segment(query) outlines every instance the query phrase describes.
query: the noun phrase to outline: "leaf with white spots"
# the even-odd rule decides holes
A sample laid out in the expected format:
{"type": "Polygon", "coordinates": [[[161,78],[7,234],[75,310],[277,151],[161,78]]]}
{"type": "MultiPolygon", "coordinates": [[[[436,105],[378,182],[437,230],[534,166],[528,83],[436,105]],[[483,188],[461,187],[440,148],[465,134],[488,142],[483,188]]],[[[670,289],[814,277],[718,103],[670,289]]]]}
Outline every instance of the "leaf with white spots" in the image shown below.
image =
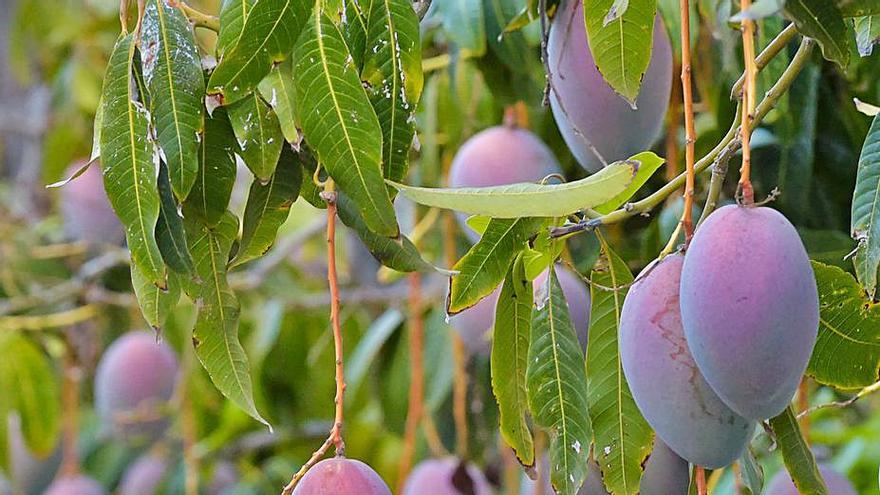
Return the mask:
{"type": "Polygon", "coordinates": [[[230,120],[238,143],[237,153],[256,177],[262,181],[268,181],[272,177],[279,158],[284,140],[279,122],[274,111],[260,96],[256,91],[228,107],[230,120]]]}

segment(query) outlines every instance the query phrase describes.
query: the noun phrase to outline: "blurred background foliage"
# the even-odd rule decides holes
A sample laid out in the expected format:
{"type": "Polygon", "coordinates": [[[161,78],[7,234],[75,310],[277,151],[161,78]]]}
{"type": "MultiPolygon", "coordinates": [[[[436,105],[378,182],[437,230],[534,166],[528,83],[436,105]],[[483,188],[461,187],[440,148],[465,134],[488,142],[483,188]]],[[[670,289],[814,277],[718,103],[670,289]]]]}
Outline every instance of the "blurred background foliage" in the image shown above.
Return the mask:
{"type": "MultiPolygon", "coordinates": [[[[184,374],[173,408],[174,425],[157,445],[138,445],[113,439],[92,412],[92,376],[101,351],[123,332],[146,327],[133,296],[127,268],[119,246],[88,246],[66,242],[57,191],[42,187],[63,178],[66,167],[89,156],[94,116],[109,52],[119,31],[117,0],[0,0],[0,333],[20,332],[40,349],[39,355],[61,380],[65,347],[76,348],[82,385],[79,449],[85,471],[111,489],[140,452],[153,451],[172,460],[163,493],[184,493],[184,451],[198,467],[201,492],[209,494],[215,473],[232,465],[236,480],[225,493],[275,493],[323,439],[333,417],[333,345],[328,320],[322,213],[301,199],[294,205],[273,251],[264,259],[230,274],[242,302],[241,339],[250,359],[258,407],[276,428],[271,433],[221,397],[194,358],[188,339],[195,308],[183,299],[163,330],[163,338],[177,350],[184,374]],[[57,313],[68,316],[52,323],[5,319],[9,315],[44,315],[57,313]],[[82,307],[92,308],[86,315],[69,312],[82,307]]],[[[813,259],[852,270],[845,257],[855,246],[847,231],[858,156],[871,120],[857,111],[852,98],[880,104],[880,52],[863,58],[856,55],[844,71],[814,54],[814,60],[755,135],[755,188],[763,196],[776,186],[782,191],[774,205],[796,224],[813,259]]],[[[522,100],[527,106],[530,127],[551,147],[571,180],[584,175],[561,139],[548,108],[541,106],[544,78],[540,60],[538,22],[500,38],[491,20],[490,0],[473,2],[484,16],[459,22],[445,0],[436,0],[422,24],[426,85],[417,116],[418,141],[409,183],[442,186],[445,171],[460,144],[475,132],[500,122],[505,107],[522,100]]],[[[350,233],[342,239],[343,319],[348,377],[346,455],[366,461],[395,487],[407,406],[409,363],[405,280],[379,281],[376,265],[350,233]]],[[[695,18],[698,157],[712,148],[729,127],[735,108],[728,91],[742,70],[736,33],[726,24],[732,8],[726,0],[701,0],[695,18]]],[[[826,409],[813,414],[809,434],[817,454],[854,481],[861,494],[878,495],[877,468],[880,463],[880,421],[878,397],[868,397],[846,409],[826,409]]],[[[454,367],[451,330],[444,317],[445,281],[438,275],[423,278],[426,313],[426,405],[436,438],[419,438],[417,458],[464,450],[456,442],[452,394],[454,367]]],[[[508,469],[518,469],[499,441],[496,406],[490,390],[488,359],[476,357],[467,362],[468,453],[497,485],[508,469]]],[[[635,272],[656,256],[674,227],[682,202],[673,198],[658,211],[608,228],[610,241],[635,272]]],[[[670,124],[654,149],[670,160],[667,176],[683,169],[681,118],[670,115],[670,124]]],[[[586,273],[598,255],[594,237],[584,235],[569,240],[571,260],[586,273]]],[[[430,228],[419,242],[427,260],[446,267],[439,228],[430,228]]],[[[782,463],[766,438],[754,445],[768,478],[782,463]]],[[[710,477],[712,493],[734,494],[733,474],[729,468],[710,477]]],[[[660,0],[661,11],[676,43],[675,1],[660,0]]],[[[759,32],[765,42],[783,27],[780,18],[763,19],[759,32]]],[[[841,399],[833,390],[817,386],[810,402],[817,404],[841,399]]],[[[509,22],[524,8],[515,0],[497,0],[509,22]]],[[[209,52],[216,39],[210,31],[197,30],[200,45],[209,52]]],[[[761,75],[764,90],[784,66],[772,65],[761,75]]],[[[48,400],[61,401],[59,385],[22,382],[55,393],[48,400]]],[[[246,186],[244,181],[234,194],[233,207],[241,214],[246,186]]],[[[192,2],[205,12],[218,12],[218,1],[192,2]]],[[[643,191],[654,190],[666,181],[659,172],[643,191]]],[[[0,348],[0,366],[20,357],[0,348]]],[[[457,236],[458,256],[469,247],[465,236],[457,236]]],[[[724,198],[733,198],[735,179],[727,180],[724,198]]],[[[708,183],[706,175],[698,180],[698,198],[708,183]]],[[[739,167],[736,156],[730,163],[731,177],[739,167]]],[[[26,386],[0,394],[29,393],[26,386]]],[[[53,471],[45,466],[41,476],[52,477],[53,471]]]]}

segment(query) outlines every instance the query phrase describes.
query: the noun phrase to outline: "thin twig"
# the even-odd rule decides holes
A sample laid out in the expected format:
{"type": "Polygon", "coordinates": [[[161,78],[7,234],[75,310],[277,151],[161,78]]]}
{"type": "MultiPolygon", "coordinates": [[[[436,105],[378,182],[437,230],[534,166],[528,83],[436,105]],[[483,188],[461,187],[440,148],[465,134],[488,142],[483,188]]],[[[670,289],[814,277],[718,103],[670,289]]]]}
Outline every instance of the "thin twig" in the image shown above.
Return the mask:
{"type": "Polygon", "coordinates": [[[90,320],[98,315],[98,308],[94,305],[89,304],[72,309],[44,315],[34,315],[0,316],[0,330],[7,331],[35,331],[70,326],[90,320]]]}
{"type": "MultiPolygon", "coordinates": [[[[752,126],[752,120],[755,112],[756,100],[756,85],[757,69],[755,61],[755,25],[754,21],[743,16],[742,23],[743,54],[745,67],[744,74],[745,82],[743,86],[743,99],[741,127],[742,155],[742,161],[738,185],[743,205],[750,206],[754,204],[754,193],[750,178],[751,162],[751,149],[750,142],[752,126]]],[[[751,0],[740,0],[740,13],[745,13],[751,5],[751,0]]]]}
{"type": "Polygon", "coordinates": [[[880,381],[866,387],[861,390],[854,396],[844,401],[825,403],[814,406],[807,409],[798,414],[797,419],[799,420],[809,415],[818,410],[828,408],[845,408],[851,405],[860,399],[875,392],[880,391],[880,381]]]}
{"type": "MultiPolygon", "coordinates": [[[[706,200],[704,204],[703,210],[697,225],[698,226],[716,209],[719,198],[723,188],[723,184],[727,174],[730,159],[737,150],[736,148],[726,148],[717,158],[712,167],[711,177],[706,200]]],[[[738,144],[739,140],[733,141],[738,144]]]]}
{"type": "MultiPolygon", "coordinates": [[[[792,23],[780,32],[764,49],[755,59],[755,64],[758,71],[766,67],[788,44],[792,40],[796,37],[797,33],[796,26],[792,23]]],[[[730,99],[741,99],[743,86],[745,79],[745,73],[734,83],[731,92],[730,99]]]]}
{"type": "Polygon", "coordinates": [[[204,13],[190,6],[184,1],[178,1],[176,5],[193,25],[197,27],[201,27],[219,33],[220,29],[220,22],[218,17],[204,13]]]}
{"type": "Polygon", "coordinates": [[[684,208],[681,219],[681,223],[685,233],[685,247],[689,244],[693,234],[693,225],[692,212],[695,181],[695,172],[694,168],[696,135],[695,131],[691,72],[690,33],[689,0],[680,0],[681,36],[681,57],[682,61],[681,78],[686,138],[686,183],[684,195],[684,208]]]}
{"type": "Polygon", "coordinates": [[[706,495],[707,493],[706,481],[704,468],[697,466],[695,468],[695,475],[698,495],[706,495]]]}
{"type": "Polygon", "coordinates": [[[549,106],[549,102],[552,80],[552,73],[549,62],[548,46],[549,32],[547,14],[547,4],[546,0],[538,0],[538,6],[540,22],[541,40],[541,56],[546,76],[545,86],[543,91],[542,106],[549,106]]]}
{"type": "Polygon", "coordinates": [[[410,290],[409,305],[409,324],[410,340],[409,344],[410,364],[410,386],[403,449],[400,458],[398,473],[398,493],[403,492],[403,484],[412,466],[419,427],[423,413],[424,403],[424,362],[423,358],[424,348],[424,323],[422,315],[421,276],[417,273],[413,273],[408,276],[410,290]]]}
{"type": "Polygon", "coordinates": [[[62,405],[64,409],[62,431],[62,464],[59,472],[67,476],[72,476],[78,474],[80,470],[80,461],[78,449],[79,419],[79,400],[81,376],[82,373],[77,359],[75,347],[68,332],[65,339],[65,352],[63,360],[63,372],[62,405]]]}

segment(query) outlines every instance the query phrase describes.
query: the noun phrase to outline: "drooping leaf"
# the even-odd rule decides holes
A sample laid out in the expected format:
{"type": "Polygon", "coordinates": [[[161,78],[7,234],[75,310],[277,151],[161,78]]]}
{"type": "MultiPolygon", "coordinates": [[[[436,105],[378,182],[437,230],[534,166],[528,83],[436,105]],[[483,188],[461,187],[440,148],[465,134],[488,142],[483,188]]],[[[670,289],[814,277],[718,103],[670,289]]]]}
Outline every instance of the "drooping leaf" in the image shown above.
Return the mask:
{"type": "Polygon", "coordinates": [[[529,408],[536,424],[549,430],[550,442],[549,446],[550,480],[557,493],[564,495],[575,495],[585,480],[591,439],[591,432],[587,394],[587,379],[584,367],[584,357],[569,315],[567,304],[555,273],[552,269],[545,285],[541,287],[538,306],[533,312],[526,379],[529,408]]]}
{"type": "Polygon", "coordinates": [[[229,203],[237,172],[234,153],[237,143],[225,108],[217,108],[205,121],[205,129],[199,149],[199,167],[196,181],[184,205],[185,215],[196,215],[204,224],[214,225],[223,217],[229,203]]]}
{"type": "Polygon", "coordinates": [[[419,40],[419,22],[410,0],[374,0],[370,11],[366,41],[366,48],[361,79],[366,82],[369,97],[380,123],[383,136],[383,155],[384,177],[398,182],[406,176],[408,165],[408,156],[414,133],[414,113],[422,90],[423,82],[421,63],[421,48],[419,40]]]}
{"type": "Polygon", "coordinates": [[[474,305],[480,300],[492,293],[504,278],[514,257],[525,248],[525,244],[529,237],[535,234],[544,223],[544,219],[525,217],[516,219],[492,219],[480,240],[452,268],[459,273],[452,277],[447,305],[447,311],[450,315],[455,314],[474,305]]]}
{"type": "Polygon", "coordinates": [[[133,34],[121,36],[117,41],[109,61],[102,92],[103,114],[102,126],[100,135],[104,185],[111,204],[125,227],[127,242],[134,263],[149,281],[162,289],[165,285],[165,270],[154,233],[159,214],[159,199],[157,187],[157,168],[153,144],[149,139],[149,119],[147,110],[136,100],[137,96],[131,83],[135,50],[133,34]]]}
{"type": "Polygon", "coordinates": [[[367,226],[376,233],[388,237],[396,237],[399,232],[389,194],[383,183],[382,170],[382,133],[379,122],[366,94],[341,33],[338,28],[324,12],[316,11],[309,21],[294,50],[296,99],[296,106],[305,139],[331,177],[356,205],[367,226]]]}
{"type": "Polygon", "coordinates": [[[597,213],[604,214],[613,211],[631,199],[635,194],[653,175],[666,160],[651,152],[643,152],[629,158],[627,161],[637,163],[636,174],[625,190],[610,200],[593,208],[597,213]]]}
{"type": "Polygon", "coordinates": [[[800,494],[805,495],[828,495],[827,489],[818,468],[812,452],[804,438],[791,407],[789,407],[778,416],[770,420],[770,424],[776,436],[776,441],[782,454],[785,465],[800,494]]]}
{"type": "Polygon", "coordinates": [[[865,296],[854,278],[840,268],[813,261],[812,264],[817,283],[820,307],[820,322],[818,338],[806,372],[820,383],[843,389],[855,389],[869,385],[880,379],[880,308],[865,296]]]}
{"type": "Polygon", "coordinates": [[[7,419],[12,411],[16,411],[21,421],[21,430],[27,447],[35,454],[42,456],[48,455],[57,445],[60,431],[60,387],[53,364],[44,353],[20,332],[4,331],[0,333],[0,347],[2,354],[0,361],[0,387],[4,390],[3,397],[0,401],[0,415],[3,419],[0,433],[0,466],[8,466],[7,447],[9,443],[7,433],[7,419]]]}
{"type": "Polygon", "coordinates": [[[639,93],[641,82],[650,62],[656,6],[656,0],[630,0],[624,14],[606,25],[605,19],[615,0],[584,0],[584,17],[589,46],[598,69],[610,86],[634,106],[639,93]]]}
{"type": "Polygon", "coordinates": [[[243,217],[242,235],[238,251],[230,266],[233,267],[262,256],[274,245],[278,228],[287,220],[290,208],[297,199],[302,181],[302,168],[295,153],[285,146],[277,168],[269,183],[263,184],[256,178],[251,185],[243,217]]]}
{"type": "Polygon", "coordinates": [[[284,62],[274,68],[260,83],[258,87],[260,93],[274,111],[286,141],[295,145],[299,143],[300,137],[295,118],[295,91],[293,83],[292,63],[284,62]]]}
{"type": "Polygon", "coordinates": [[[854,24],[856,35],[856,41],[859,53],[863,57],[868,57],[873,53],[874,45],[880,44],[880,14],[855,18],[854,24]]]}
{"type": "Polygon", "coordinates": [[[224,105],[230,104],[247,96],[270,71],[274,65],[284,61],[290,53],[311,11],[312,5],[307,2],[292,0],[262,0],[255,3],[247,13],[241,33],[233,46],[227,49],[210,78],[207,91],[209,95],[218,95],[224,105]]]}
{"type": "Polygon", "coordinates": [[[525,275],[521,256],[516,258],[506,276],[496,305],[491,362],[492,389],[499,407],[500,419],[500,432],[505,442],[512,448],[520,463],[527,466],[534,465],[534,441],[526,416],[528,405],[526,386],[526,375],[531,327],[531,318],[533,303],[533,292],[532,283],[525,275]]]}
{"type": "Polygon", "coordinates": [[[880,216],[880,115],[874,119],[864,143],[859,160],[856,183],[853,195],[851,217],[851,232],[855,240],[859,242],[858,250],[854,262],[857,276],[862,287],[873,297],[876,288],[878,267],[880,263],[880,222],[877,217],[880,216]]]}
{"type": "Polygon", "coordinates": [[[195,292],[189,295],[197,301],[198,312],[192,337],[196,355],[220,392],[253,418],[262,423],[268,425],[256,408],[253,397],[253,389],[247,356],[238,339],[238,330],[240,307],[236,295],[227,283],[226,267],[231,247],[238,232],[238,219],[228,211],[214,227],[208,227],[195,220],[188,220],[185,226],[194,257],[196,271],[199,280],[187,289],[195,292]]]}
{"type": "Polygon", "coordinates": [[[132,267],[131,272],[132,286],[142,314],[148,325],[154,329],[161,330],[166,322],[168,316],[179,300],[181,289],[178,279],[173,273],[169,273],[167,289],[163,291],[145,279],[138,269],[132,267]]]}
{"type": "Polygon", "coordinates": [[[228,106],[229,116],[238,144],[237,152],[251,171],[259,180],[266,181],[270,180],[279,158],[284,141],[279,121],[271,107],[255,92],[228,106]]]}
{"type": "Polygon", "coordinates": [[[193,272],[193,262],[187,245],[185,232],[182,218],[178,212],[178,207],[173,195],[168,167],[161,161],[158,182],[158,189],[160,197],[160,213],[156,228],[156,236],[159,249],[163,259],[168,267],[181,274],[189,274],[193,272]]]}
{"type": "Polygon", "coordinates": [[[609,201],[624,191],[633,180],[638,170],[637,163],[623,161],[615,163],[584,179],[562,184],[545,184],[523,183],[500,186],[456,188],[434,188],[418,187],[389,182],[406,197],[420,204],[459,211],[470,214],[489,216],[495,218],[541,217],[561,217],[586,208],[591,208],[609,201]]]}
{"type": "Polygon", "coordinates": [[[799,32],[817,41],[825,58],[838,64],[842,67],[846,67],[849,63],[851,42],[849,32],[841,12],[832,0],[786,0],[784,11],[787,17],[793,21],[799,32]]]}
{"type": "Polygon", "coordinates": [[[610,492],[624,494],[638,494],[643,462],[650,452],[653,440],[652,430],[637,408],[623,373],[618,347],[618,336],[620,315],[629,284],[633,282],[633,277],[624,261],[612,251],[604,237],[599,236],[602,261],[591,273],[591,304],[589,337],[586,363],[587,387],[590,416],[596,444],[595,454],[602,471],[605,485],[610,492]]]}
{"type": "Polygon", "coordinates": [[[444,30],[459,49],[467,56],[477,57],[483,55],[486,50],[486,38],[485,25],[482,4],[482,0],[450,0],[438,2],[436,16],[442,21],[444,30]]]}
{"type": "MultiPolygon", "coordinates": [[[[395,239],[379,235],[369,229],[353,203],[346,195],[339,193],[337,200],[337,212],[341,221],[355,232],[375,258],[384,266],[402,272],[424,272],[433,270],[433,266],[423,259],[417,248],[404,234],[395,239]]],[[[304,184],[310,179],[306,178],[304,184]]]]}
{"type": "Polygon", "coordinates": [[[218,57],[222,58],[229,50],[237,44],[249,12],[255,0],[223,0],[221,7],[219,19],[221,26],[217,41],[217,49],[218,57]]]}
{"type": "Polygon", "coordinates": [[[159,147],[164,153],[173,190],[179,200],[185,199],[197,177],[199,136],[203,128],[202,103],[204,84],[200,58],[191,25],[180,10],[169,5],[166,0],[150,0],[147,5],[141,33],[141,45],[143,52],[143,74],[147,89],[153,97],[150,102],[151,115],[154,123],[159,147]]]}

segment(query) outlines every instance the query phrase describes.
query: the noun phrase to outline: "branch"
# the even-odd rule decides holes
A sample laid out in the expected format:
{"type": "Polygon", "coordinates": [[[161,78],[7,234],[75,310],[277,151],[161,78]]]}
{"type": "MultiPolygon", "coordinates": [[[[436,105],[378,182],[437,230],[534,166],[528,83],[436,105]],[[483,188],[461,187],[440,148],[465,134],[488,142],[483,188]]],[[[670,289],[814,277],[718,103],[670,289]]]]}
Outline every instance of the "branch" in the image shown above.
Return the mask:
{"type": "MultiPolygon", "coordinates": [[[[759,71],[766,67],[775,56],[779,54],[798,33],[794,24],[790,24],[775,37],[755,59],[755,65],[759,71]]],[[[730,99],[741,99],[743,85],[745,81],[745,73],[734,83],[731,92],[730,99]]]]}
{"type": "Polygon", "coordinates": [[[861,390],[854,396],[844,401],[826,403],[817,405],[805,410],[798,414],[797,419],[799,420],[818,410],[828,408],[845,408],[851,405],[860,399],[864,397],[880,390],[880,381],[866,387],[861,390]]]}
{"type": "MultiPolygon", "coordinates": [[[[657,191],[642,200],[632,203],[628,203],[621,208],[610,213],[577,223],[551,229],[551,237],[556,238],[594,229],[600,226],[616,223],[636,215],[645,215],[685,183],[686,174],[680,174],[657,191]]],[[[751,127],[756,127],[775,105],[779,99],[789,88],[797,76],[806,65],[815,43],[811,38],[804,38],[790,64],[757,107],[751,127]]],[[[738,122],[735,121],[727,133],[716,146],[695,164],[695,173],[701,173],[718,160],[722,153],[735,151],[740,144],[737,138],[739,133],[738,122]]]]}
{"type": "Polygon", "coordinates": [[[190,6],[185,1],[179,1],[176,5],[194,26],[204,28],[219,33],[220,29],[219,17],[204,13],[190,6]]]}

